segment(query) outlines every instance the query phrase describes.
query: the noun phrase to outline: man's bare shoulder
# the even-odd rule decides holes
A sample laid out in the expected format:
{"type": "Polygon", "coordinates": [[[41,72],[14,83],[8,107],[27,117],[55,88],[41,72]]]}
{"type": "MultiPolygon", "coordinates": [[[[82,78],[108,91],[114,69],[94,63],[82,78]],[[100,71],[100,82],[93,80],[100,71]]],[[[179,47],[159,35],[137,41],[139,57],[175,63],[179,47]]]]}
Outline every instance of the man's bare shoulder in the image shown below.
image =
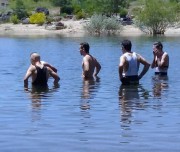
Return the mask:
{"type": "Polygon", "coordinates": [[[169,56],[167,52],[164,52],[163,56],[168,57],[169,56]]]}
{"type": "Polygon", "coordinates": [[[83,62],[85,62],[90,60],[90,57],[87,55],[83,57],[83,62]]]}
{"type": "Polygon", "coordinates": [[[47,65],[48,65],[50,64],[45,61],[40,61],[41,63],[42,64],[46,66],[47,65]]]}
{"type": "Polygon", "coordinates": [[[31,64],[28,69],[28,70],[32,71],[36,70],[36,67],[35,66],[31,64]]]}
{"type": "Polygon", "coordinates": [[[123,53],[120,57],[120,60],[124,59],[125,61],[126,57],[123,53]]]}

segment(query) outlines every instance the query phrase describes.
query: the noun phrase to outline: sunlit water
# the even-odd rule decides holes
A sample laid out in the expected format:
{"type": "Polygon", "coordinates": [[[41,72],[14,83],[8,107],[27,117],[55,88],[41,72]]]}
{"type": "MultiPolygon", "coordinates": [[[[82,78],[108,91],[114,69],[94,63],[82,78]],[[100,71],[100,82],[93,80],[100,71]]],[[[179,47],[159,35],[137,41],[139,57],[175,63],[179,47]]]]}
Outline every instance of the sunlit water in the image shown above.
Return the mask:
{"type": "Polygon", "coordinates": [[[150,63],[153,59],[152,50],[152,46],[153,42],[159,40],[163,42],[164,46],[164,50],[168,52],[170,57],[170,67],[168,77],[164,78],[160,78],[154,77],[154,71],[150,69],[138,86],[128,87],[122,87],[118,77],[118,71],[119,57],[121,54],[120,41],[124,39],[123,37],[81,37],[83,38],[57,37],[46,38],[38,37],[21,38],[5,37],[0,37],[0,63],[1,67],[0,78],[0,143],[0,152],[10,152],[14,151],[21,152],[37,152],[41,151],[46,152],[86,152],[111,152],[127,151],[138,152],[152,151],[161,152],[180,152],[180,96],[179,92],[180,88],[180,72],[179,68],[180,62],[180,37],[158,37],[154,38],[146,37],[127,37],[133,42],[133,50],[143,55],[150,63]],[[23,78],[30,63],[29,56],[31,52],[40,52],[43,61],[47,61],[57,67],[61,80],[58,87],[53,86],[53,80],[50,78],[48,88],[33,88],[29,85],[29,91],[24,91],[23,84],[23,78]],[[102,70],[99,74],[99,79],[86,81],[81,78],[81,63],[82,57],[79,53],[79,42],[86,41],[90,43],[90,53],[96,57],[100,62],[102,66],[102,70]]]}

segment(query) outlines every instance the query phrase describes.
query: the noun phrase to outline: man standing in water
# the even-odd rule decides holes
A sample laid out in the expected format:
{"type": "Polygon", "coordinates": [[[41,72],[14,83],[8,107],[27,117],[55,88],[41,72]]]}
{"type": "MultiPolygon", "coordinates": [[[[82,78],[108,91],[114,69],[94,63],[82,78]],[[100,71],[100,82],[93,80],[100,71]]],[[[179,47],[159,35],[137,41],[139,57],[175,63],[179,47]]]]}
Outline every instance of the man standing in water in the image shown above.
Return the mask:
{"type": "Polygon", "coordinates": [[[85,43],[80,43],[80,54],[83,56],[82,67],[83,70],[82,75],[84,78],[93,78],[93,74],[96,77],[98,74],[101,68],[101,66],[99,62],[91,55],[89,53],[90,46],[89,45],[87,42],[83,42],[85,43]]]}
{"type": "Polygon", "coordinates": [[[167,74],[168,69],[169,65],[169,57],[166,51],[165,53],[163,50],[163,46],[161,42],[155,42],[153,45],[153,53],[154,57],[153,61],[151,65],[151,68],[155,68],[155,75],[164,76],[168,75],[167,74]]]}
{"type": "Polygon", "coordinates": [[[32,53],[30,57],[31,63],[30,67],[28,69],[24,78],[24,87],[27,88],[28,88],[28,81],[29,77],[32,77],[32,83],[33,85],[42,86],[47,86],[47,82],[48,82],[49,75],[53,77],[54,78],[54,82],[55,86],[59,82],[60,78],[57,74],[57,73],[53,71],[50,67],[46,66],[42,63],[41,63],[40,59],[40,55],[37,53],[32,53]]]}
{"type": "Polygon", "coordinates": [[[123,56],[122,54],[120,58],[119,71],[119,77],[122,83],[123,84],[127,85],[132,84],[138,84],[140,79],[145,75],[148,70],[150,66],[150,64],[140,55],[136,53],[131,51],[131,49],[132,45],[130,40],[124,40],[121,45],[122,49],[123,56]],[[139,67],[140,63],[144,65],[143,69],[139,75],[138,76],[139,67]]]}

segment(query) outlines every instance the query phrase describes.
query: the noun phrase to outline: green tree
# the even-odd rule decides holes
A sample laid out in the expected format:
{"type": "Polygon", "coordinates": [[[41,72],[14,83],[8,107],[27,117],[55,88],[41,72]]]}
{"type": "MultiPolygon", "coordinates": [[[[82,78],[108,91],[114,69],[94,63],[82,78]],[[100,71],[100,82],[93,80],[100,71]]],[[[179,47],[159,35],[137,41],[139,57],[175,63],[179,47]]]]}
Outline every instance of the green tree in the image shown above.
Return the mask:
{"type": "Polygon", "coordinates": [[[22,0],[16,0],[15,2],[15,6],[13,10],[14,10],[14,14],[18,16],[16,17],[19,19],[21,19],[28,16],[28,14],[24,4],[22,0]]]}
{"type": "Polygon", "coordinates": [[[164,34],[165,31],[169,25],[174,23],[176,20],[176,16],[175,7],[174,3],[172,3],[166,0],[147,0],[143,1],[145,2],[141,9],[138,13],[136,18],[138,22],[139,27],[143,30],[153,35],[160,34],[164,34]]]}
{"type": "Polygon", "coordinates": [[[62,6],[69,5],[71,2],[71,0],[52,0],[52,2],[54,5],[64,7],[62,6]]]}

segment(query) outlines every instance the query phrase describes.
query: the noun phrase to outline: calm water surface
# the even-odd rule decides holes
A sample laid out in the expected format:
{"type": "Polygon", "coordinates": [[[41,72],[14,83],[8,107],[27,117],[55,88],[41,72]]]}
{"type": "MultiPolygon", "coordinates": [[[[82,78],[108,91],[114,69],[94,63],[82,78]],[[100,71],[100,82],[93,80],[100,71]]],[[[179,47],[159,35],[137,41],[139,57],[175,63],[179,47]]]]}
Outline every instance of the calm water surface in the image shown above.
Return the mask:
{"type": "Polygon", "coordinates": [[[180,37],[158,37],[154,38],[146,37],[127,37],[133,42],[133,50],[143,55],[150,63],[153,59],[152,50],[152,46],[153,42],[159,40],[163,42],[164,46],[164,50],[168,52],[170,57],[170,66],[168,78],[158,78],[153,76],[153,70],[150,69],[147,74],[141,81],[139,86],[129,87],[122,87],[118,77],[118,71],[119,57],[121,54],[120,42],[124,37],[84,37],[80,38],[76,37],[50,37],[52,38],[32,37],[26,38],[0,37],[0,63],[1,67],[0,78],[0,112],[0,152],[10,152],[14,151],[21,152],[37,152],[41,151],[48,152],[55,152],[59,151],[68,152],[102,152],[117,152],[121,151],[136,152],[159,151],[168,152],[180,152],[180,96],[179,92],[180,88],[180,72],[179,68],[180,62],[180,37]],[[23,90],[23,77],[30,63],[29,58],[30,53],[35,51],[40,53],[43,60],[47,61],[56,66],[61,79],[59,86],[53,86],[53,80],[50,78],[48,88],[32,88],[31,84],[28,91],[23,90]],[[79,53],[79,43],[83,41],[88,41],[91,47],[90,52],[93,55],[101,62],[102,69],[99,75],[100,79],[86,81],[81,78],[81,62],[82,58],[79,53]]]}

